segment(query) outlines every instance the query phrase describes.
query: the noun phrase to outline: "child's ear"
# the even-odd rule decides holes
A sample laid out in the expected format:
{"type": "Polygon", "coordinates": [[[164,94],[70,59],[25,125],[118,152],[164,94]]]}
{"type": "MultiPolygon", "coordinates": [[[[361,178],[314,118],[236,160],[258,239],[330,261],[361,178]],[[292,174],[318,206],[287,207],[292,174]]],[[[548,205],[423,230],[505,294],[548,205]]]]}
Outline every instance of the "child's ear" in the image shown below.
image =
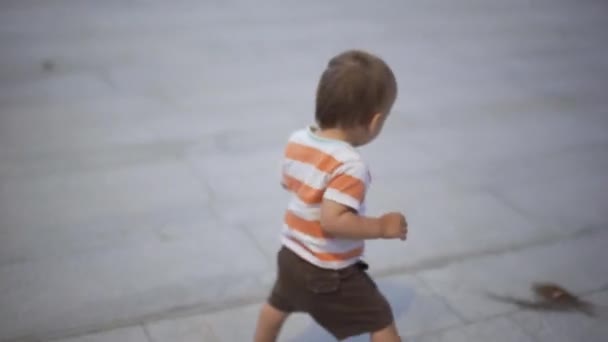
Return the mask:
{"type": "Polygon", "coordinates": [[[383,123],[383,114],[379,112],[372,116],[372,118],[370,121],[369,128],[370,132],[377,132],[381,127],[383,123]]]}

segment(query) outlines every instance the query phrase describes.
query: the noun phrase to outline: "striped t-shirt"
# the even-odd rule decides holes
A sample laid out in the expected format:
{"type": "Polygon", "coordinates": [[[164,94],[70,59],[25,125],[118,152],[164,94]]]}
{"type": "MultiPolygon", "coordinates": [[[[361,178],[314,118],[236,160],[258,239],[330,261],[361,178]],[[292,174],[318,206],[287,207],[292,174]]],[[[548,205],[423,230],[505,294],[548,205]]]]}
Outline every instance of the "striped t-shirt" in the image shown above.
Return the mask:
{"type": "Polygon", "coordinates": [[[363,254],[364,240],[336,238],[321,230],[320,223],[320,205],[323,199],[329,199],[351,208],[363,216],[365,211],[364,202],[366,191],[371,181],[367,166],[353,146],[342,141],[323,138],[315,134],[315,128],[311,127],[292,133],[286,147],[282,167],[282,184],[292,195],[285,215],[282,239],[283,245],[316,266],[331,269],[340,269],[356,263],[363,254]]]}

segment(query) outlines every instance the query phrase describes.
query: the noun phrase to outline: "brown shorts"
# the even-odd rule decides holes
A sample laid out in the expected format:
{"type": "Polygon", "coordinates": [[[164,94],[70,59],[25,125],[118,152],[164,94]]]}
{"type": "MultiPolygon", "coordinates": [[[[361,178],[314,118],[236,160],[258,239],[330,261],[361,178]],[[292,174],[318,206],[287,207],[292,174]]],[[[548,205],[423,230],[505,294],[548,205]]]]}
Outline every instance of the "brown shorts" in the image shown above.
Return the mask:
{"type": "Polygon", "coordinates": [[[317,267],[304,260],[284,246],[278,253],[278,276],[268,301],[270,305],[284,312],[302,312],[310,314],[316,322],[340,340],[353,336],[379,331],[389,326],[394,321],[391,308],[384,296],[380,293],[376,285],[366,272],[367,265],[361,262],[341,270],[330,270],[317,267]]]}

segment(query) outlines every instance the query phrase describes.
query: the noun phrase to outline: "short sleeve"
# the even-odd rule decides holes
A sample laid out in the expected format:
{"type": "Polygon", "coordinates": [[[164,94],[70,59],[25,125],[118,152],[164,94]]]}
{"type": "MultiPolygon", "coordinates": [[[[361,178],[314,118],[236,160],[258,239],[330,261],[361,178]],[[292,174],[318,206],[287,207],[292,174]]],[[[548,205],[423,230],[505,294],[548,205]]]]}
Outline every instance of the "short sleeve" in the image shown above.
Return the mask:
{"type": "Polygon", "coordinates": [[[357,211],[361,209],[364,201],[369,181],[369,173],[366,166],[363,162],[358,161],[346,163],[336,169],[332,174],[324,194],[324,199],[328,199],[349,207],[357,211]]]}

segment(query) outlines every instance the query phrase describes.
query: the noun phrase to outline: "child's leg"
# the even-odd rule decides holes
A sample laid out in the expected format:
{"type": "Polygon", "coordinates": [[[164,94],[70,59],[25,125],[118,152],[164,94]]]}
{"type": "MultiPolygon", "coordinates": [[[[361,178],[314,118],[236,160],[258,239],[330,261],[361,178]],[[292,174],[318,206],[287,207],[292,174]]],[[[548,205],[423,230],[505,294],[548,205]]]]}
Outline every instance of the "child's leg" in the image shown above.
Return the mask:
{"type": "Polygon", "coordinates": [[[281,311],[266,303],[262,308],[259,315],[257,325],[254,342],[275,342],[282,327],[289,313],[281,311]]]}
{"type": "Polygon", "coordinates": [[[394,323],[391,324],[391,325],[379,331],[375,332],[371,334],[371,342],[402,342],[394,323]]]}

